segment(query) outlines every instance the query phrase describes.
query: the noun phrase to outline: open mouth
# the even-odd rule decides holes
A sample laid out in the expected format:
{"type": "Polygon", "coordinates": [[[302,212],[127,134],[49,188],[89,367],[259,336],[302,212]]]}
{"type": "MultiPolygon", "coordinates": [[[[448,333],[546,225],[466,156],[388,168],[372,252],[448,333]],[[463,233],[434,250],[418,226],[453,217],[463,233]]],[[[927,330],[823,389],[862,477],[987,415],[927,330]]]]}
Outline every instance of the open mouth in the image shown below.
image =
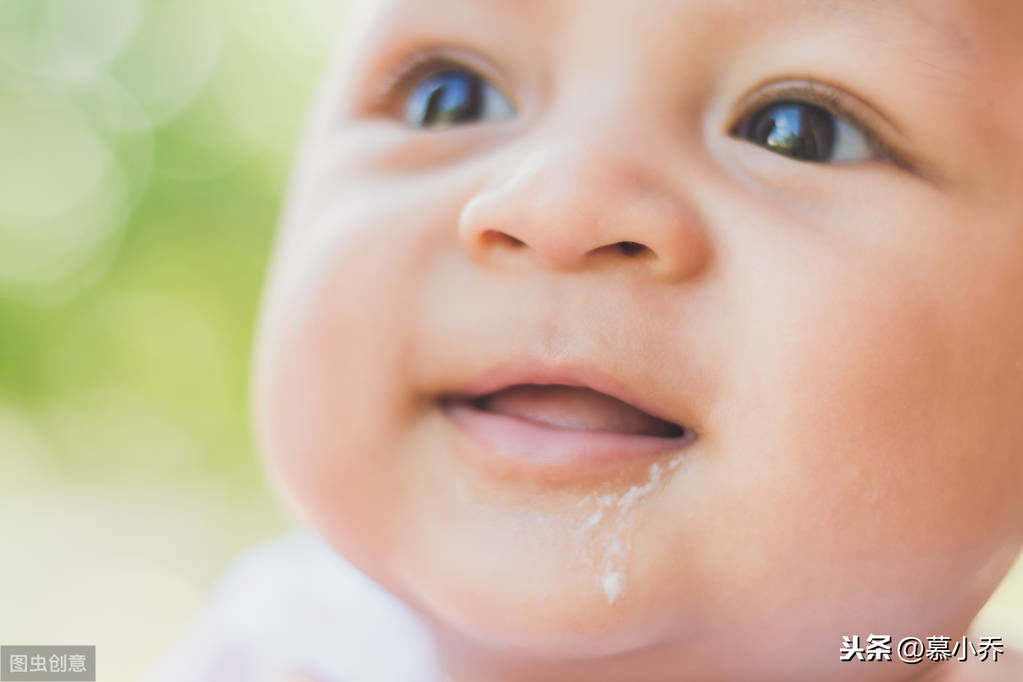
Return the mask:
{"type": "Polygon", "coordinates": [[[474,397],[444,396],[444,402],[449,405],[460,405],[477,411],[516,419],[550,429],[636,436],[643,436],[667,439],[677,439],[687,436],[687,429],[682,425],[656,417],[630,404],[602,392],[586,387],[557,384],[517,384],[489,393],[474,397]]]}
{"type": "Polygon", "coordinates": [[[564,474],[570,477],[614,470],[641,464],[648,465],[658,458],[679,453],[697,441],[697,433],[683,424],[671,421],[652,401],[646,401],[626,384],[597,370],[582,366],[553,367],[521,360],[497,367],[438,397],[440,409],[463,438],[459,446],[463,452],[496,464],[501,472],[510,471],[507,467],[543,475],[564,474]]]}

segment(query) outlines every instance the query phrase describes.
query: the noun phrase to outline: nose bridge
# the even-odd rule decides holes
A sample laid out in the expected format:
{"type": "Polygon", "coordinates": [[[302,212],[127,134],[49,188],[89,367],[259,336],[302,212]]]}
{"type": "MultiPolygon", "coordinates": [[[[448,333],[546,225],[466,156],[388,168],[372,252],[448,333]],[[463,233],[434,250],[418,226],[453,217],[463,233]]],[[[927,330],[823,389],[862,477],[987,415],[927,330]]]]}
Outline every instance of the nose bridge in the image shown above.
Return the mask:
{"type": "Polygon", "coordinates": [[[560,177],[563,186],[570,186],[579,192],[596,192],[606,199],[613,198],[603,193],[608,189],[625,190],[638,194],[660,191],[657,170],[667,170],[657,164],[657,153],[649,141],[657,135],[634,111],[631,118],[624,103],[628,93],[615,93],[605,87],[598,107],[589,102],[572,111],[567,110],[549,126],[540,149],[526,170],[548,175],[540,180],[545,183],[560,177]]]}
{"type": "Polygon", "coordinates": [[[669,152],[654,107],[637,107],[637,102],[648,101],[649,94],[644,95],[642,80],[634,75],[640,68],[634,59],[614,51],[593,64],[587,73],[573,73],[573,83],[552,106],[551,117],[542,135],[550,164],[546,169],[574,184],[578,190],[597,192],[605,199],[620,197],[623,190],[638,195],[666,192],[670,189],[663,176],[671,172],[670,165],[662,162],[669,152]],[[602,193],[610,188],[619,192],[610,196],[602,193]]]}
{"type": "Polygon", "coordinates": [[[622,107],[608,106],[601,111],[562,117],[560,125],[555,120],[524,143],[521,150],[510,150],[490,184],[467,202],[460,221],[461,239],[481,257],[499,248],[523,247],[549,267],[575,270],[597,260],[597,252],[623,257],[644,253],[661,274],[677,277],[701,260],[707,245],[677,178],[672,178],[673,166],[663,142],[658,146],[655,132],[635,120],[626,120],[622,107]]]}
{"type": "MultiPolygon", "coordinates": [[[[543,222],[556,221],[560,229],[544,231],[550,237],[577,238],[579,229],[595,238],[603,232],[599,228],[614,220],[615,207],[636,198],[642,193],[640,170],[629,157],[618,148],[621,139],[609,140],[577,130],[566,131],[529,154],[517,168],[503,191],[519,194],[516,199],[522,209],[534,211],[531,222],[538,230],[543,222]]],[[[518,229],[530,229],[524,224],[518,229]]]]}

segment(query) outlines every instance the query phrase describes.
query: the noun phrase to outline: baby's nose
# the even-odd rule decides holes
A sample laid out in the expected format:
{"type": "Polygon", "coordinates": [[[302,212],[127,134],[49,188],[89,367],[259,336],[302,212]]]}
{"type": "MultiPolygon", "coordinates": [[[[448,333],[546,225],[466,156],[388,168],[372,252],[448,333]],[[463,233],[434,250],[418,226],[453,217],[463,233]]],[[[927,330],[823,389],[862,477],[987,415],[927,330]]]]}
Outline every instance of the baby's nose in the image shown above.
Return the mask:
{"type": "Polygon", "coordinates": [[[672,164],[662,163],[664,152],[631,144],[627,139],[565,132],[555,143],[543,144],[530,153],[507,156],[506,164],[494,175],[497,180],[478,192],[465,204],[458,223],[461,242],[475,259],[492,264],[531,261],[534,265],[567,271],[640,263],[660,280],[675,281],[694,277],[707,265],[710,249],[708,237],[677,178],[670,177],[672,164]]]}

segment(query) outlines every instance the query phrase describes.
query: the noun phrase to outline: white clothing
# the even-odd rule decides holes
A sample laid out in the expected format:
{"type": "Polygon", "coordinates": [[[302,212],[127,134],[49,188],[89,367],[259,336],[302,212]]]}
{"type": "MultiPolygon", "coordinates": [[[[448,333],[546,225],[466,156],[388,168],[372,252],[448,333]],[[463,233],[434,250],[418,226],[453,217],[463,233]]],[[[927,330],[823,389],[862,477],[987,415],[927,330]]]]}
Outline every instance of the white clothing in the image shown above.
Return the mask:
{"type": "Polygon", "coordinates": [[[142,682],[281,682],[290,678],[307,677],[320,682],[438,682],[442,679],[428,632],[408,608],[350,564],[311,530],[303,529],[249,548],[232,563],[182,638],[164,656],[142,682]]]}

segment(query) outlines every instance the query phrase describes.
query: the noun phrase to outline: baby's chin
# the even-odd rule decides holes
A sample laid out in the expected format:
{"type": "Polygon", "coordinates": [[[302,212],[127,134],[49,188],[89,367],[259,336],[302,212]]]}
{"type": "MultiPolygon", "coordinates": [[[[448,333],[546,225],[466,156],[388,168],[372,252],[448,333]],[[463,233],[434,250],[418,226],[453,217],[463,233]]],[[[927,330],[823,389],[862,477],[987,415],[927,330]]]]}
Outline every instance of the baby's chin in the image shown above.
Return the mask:
{"type": "MultiPolygon", "coordinates": [[[[908,632],[914,622],[929,633],[936,614],[922,612],[914,597],[901,596],[894,590],[878,589],[875,604],[862,595],[808,586],[801,570],[775,571],[773,584],[734,584],[729,576],[716,583],[699,570],[696,557],[679,552],[677,545],[652,532],[631,537],[630,558],[621,572],[585,559],[587,548],[576,545],[578,526],[545,517],[496,512],[449,522],[432,529],[420,529],[400,539],[400,548],[378,571],[402,598],[448,636],[480,648],[523,658],[572,661],[629,660],[660,651],[662,656],[708,665],[699,650],[726,646],[738,633],[769,638],[782,649],[796,641],[828,653],[821,662],[830,661],[844,633],[856,633],[896,623],[908,632]]],[[[603,548],[616,542],[614,532],[591,536],[592,547],[603,548]]]]}
{"type": "MultiPolygon", "coordinates": [[[[579,525],[571,519],[497,509],[423,524],[392,537],[397,551],[371,569],[399,596],[427,619],[438,636],[469,650],[488,652],[514,660],[571,663],[606,673],[606,666],[645,664],[705,672],[693,680],[860,680],[861,668],[836,665],[843,635],[889,634],[898,639],[943,634],[954,639],[963,632],[1013,559],[1008,552],[992,558],[984,580],[970,585],[957,570],[937,575],[934,561],[875,556],[871,565],[846,562],[823,563],[809,551],[803,565],[765,556],[759,566],[736,556],[734,571],[709,572],[699,551],[683,551],[694,539],[680,541],[648,519],[631,537],[630,556],[620,583],[609,590],[605,565],[585,560],[587,548],[577,549],[579,525]],[[762,670],[778,670],[778,678],[762,677],[762,670]],[[798,649],[798,663],[790,656],[798,649]]],[[[590,549],[601,549],[615,542],[615,532],[600,532],[589,537],[590,549]]],[[[721,526],[722,544],[735,544],[742,532],[721,526]]]]}
{"type": "Polygon", "coordinates": [[[708,625],[713,609],[700,593],[710,594],[688,567],[670,559],[671,546],[636,533],[627,539],[614,529],[587,526],[591,517],[579,519],[514,510],[492,509],[413,529],[397,539],[397,549],[379,569],[379,575],[395,586],[402,599],[432,622],[435,630],[474,647],[529,659],[568,660],[596,660],[623,656],[687,637],[692,624],[708,625]],[[621,564],[606,561],[606,549],[620,545],[630,556],[621,564]]]}
{"type": "MultiPolygon", "coordinates": [[[[443,648],[485,661],[489,668],[501,661],[520,671],[534,665],[548,677],[521,677],[515,679],[549,679],[562,681],[651,679],[678,680],[679,671],[686,671],[686,682],[733,682],[737,680],[800,682],[862,682],[862,669],[838,660],[843,635],[880,633],[925,638],[927,633],[946,632],[954,639],[968,621],[934,619],[934,613],[923,613],[911,599],[895,603],[866,600],[860,595],[833,595],[817,600],[813,594],[786,606],[773,600],[741,602],[717,601],[714,595],[693,595],[688,602],[657,592],[672,581],[663,577],[648,588],[636,587],[612,607],[576,586],[568,575],[546,576],[508,556],[504,568],[472,564],[460,573],[433,574],[421,564],[416,572],[396,575],[412,595],[409,604],[422,613],[443,648]]],[[[907,666],[872,669],[872,680],[904,680],[907,666]]],[[[792,585],[778,585],[786,593],[792,585]]]]}

